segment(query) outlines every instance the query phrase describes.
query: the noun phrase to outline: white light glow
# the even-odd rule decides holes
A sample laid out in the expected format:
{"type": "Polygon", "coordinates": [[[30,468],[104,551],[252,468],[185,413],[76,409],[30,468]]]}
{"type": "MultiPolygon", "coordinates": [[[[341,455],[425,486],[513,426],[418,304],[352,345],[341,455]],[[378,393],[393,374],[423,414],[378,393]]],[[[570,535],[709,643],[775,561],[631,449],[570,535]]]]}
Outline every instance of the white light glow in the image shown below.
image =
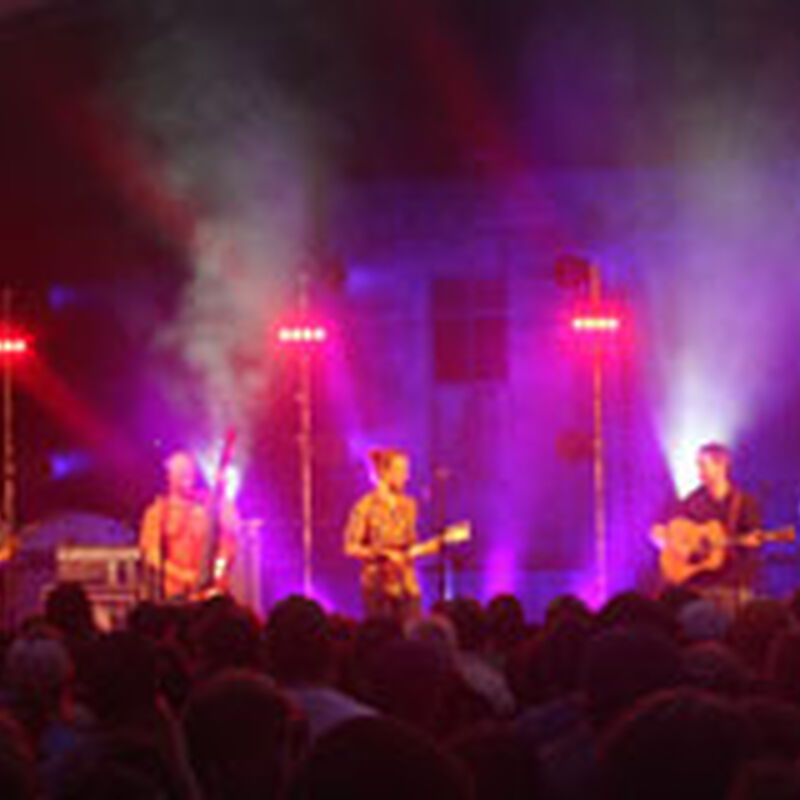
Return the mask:
{"type": "Polygon", "coordinates": [[[746,409],[735,389],[732,381],[720,381],[720,372],[715,373],[696,358],[684,357],[674,359],[672,376],[666,398],[669,402],[664,409],[661,427],[662,443],[677,492],[682,497],[698,484],[696,459],[698,447],[712,441],[734,446],[736,437],[744,420],[743,415],[746,409]]]}
{"type": "Polygon", "coordinates": [[[581,332],[615,332],[619,330],[621,325],[621,320],[617,317],[609,317],[588,316],[572,318],[572,326],[573,330],[581,332]]]}
{"type": "Polygon", "coordinates": [[[4,338],[0,340],[0,354],[19,355],[26,353],[28,349],[28,344],[26,340],[21,338],[4,338]]]}
{"type": "MultiPolygon", "coordinates": [[[[197,457],[197,464],[203,478],[208,486],[213,489],[217,477],[219,454],[214,448],[207,448],[200,451],[197,457]]],[[[225,470],[222,481],[224,499],[233,503],[237,498],[241,488],[243,476],[241,468],[235,464],[230,464],[225,470]]]]}
{"type": "MultiPolygon", "coordinates": [[[[796,268],[797,236],[789,196],[792,191],[786,171],[775,164],[742,158],[726,159],[713,157],[705,168],[692,168],[678,174],[676,233],[662,254],[662,267],[648,271],[650,296],[649,367],[653,379],[656,419],[663,450],[680,494],[696,484],[696,448],[704,442],[719,441],[735,450],[786,391],[786,376],[792,374],[791,349],[796,338],[800,274],[796,268]]],[[[707,155],[719,150],[720,142],[713,139],[693,142],[698,154],[707,155]]],[[[646,259],[659,249],[651,247],[646,259]]]]}

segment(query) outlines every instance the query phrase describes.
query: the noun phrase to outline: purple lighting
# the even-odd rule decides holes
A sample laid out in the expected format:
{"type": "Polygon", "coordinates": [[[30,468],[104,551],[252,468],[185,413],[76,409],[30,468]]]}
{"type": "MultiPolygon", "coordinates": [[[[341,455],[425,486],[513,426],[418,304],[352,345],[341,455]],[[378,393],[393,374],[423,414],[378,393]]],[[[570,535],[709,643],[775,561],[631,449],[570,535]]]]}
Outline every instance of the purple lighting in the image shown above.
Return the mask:
{"type": "Polygon", "coordinates": [[[75,451],[55,452],[50,457],[50,473],[54,480],[62,480],[76,474],[88,470],[90,463],[89,456],[85,453],[75,451]]]}

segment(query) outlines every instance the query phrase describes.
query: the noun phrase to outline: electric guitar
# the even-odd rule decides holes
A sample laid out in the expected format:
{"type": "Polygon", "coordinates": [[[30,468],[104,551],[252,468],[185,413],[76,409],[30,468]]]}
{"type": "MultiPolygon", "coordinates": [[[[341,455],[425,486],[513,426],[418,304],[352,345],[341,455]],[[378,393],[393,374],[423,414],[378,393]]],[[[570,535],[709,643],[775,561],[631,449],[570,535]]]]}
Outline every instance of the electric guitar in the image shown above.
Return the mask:
{"type": "Polygon", "coordinates": [[[787,542],[795,540],[795,530],[792,526],[770,531],[756,531],[734,538],[730,537],[724,525],[716,520],[700,523],[684,518],[672,519],[666,526],[658,526],[654,529],[652,540],[660,549],[659,564],[662,575],[668,583],[682,584],[698,574],[713,572],[722,568],[732,547],[758,547],[767,542],[787,542]]]}
{"type": "Polygon", "coordinates": [[[420,591],[413,565],[417,558],[436,554],[445,546],[460,544],[470,541],[472,534],[471,524],[467,521],[462,521],[446,527],[439,535],[403,548],[385,548],[364,557],[365,567],[362,573],[362,586],[366,589],[375,588],[389,594],[400,596],[418,595],[420,591]]]}

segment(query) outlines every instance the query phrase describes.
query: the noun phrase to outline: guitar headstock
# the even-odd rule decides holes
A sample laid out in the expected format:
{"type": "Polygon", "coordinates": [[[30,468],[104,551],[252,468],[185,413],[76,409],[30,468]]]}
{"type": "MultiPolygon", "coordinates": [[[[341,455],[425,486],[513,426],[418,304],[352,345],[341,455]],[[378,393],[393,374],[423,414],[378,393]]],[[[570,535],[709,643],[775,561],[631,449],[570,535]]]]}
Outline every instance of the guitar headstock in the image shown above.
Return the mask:
{"type": "Polygon", "coordinates": [[[787,526],[776,531],[772,541],[785,542],[794,542],[796,538],[795,526],[787,526]]]}
{"type": "Polygon", "coordinates": [[[787,526],[779,529],[761,532],[757,533],[756,544],[782,542],[794,542],[796,538],[795,526],[787,526]]]}
{"type": "Polygon", "coordinates": [[[457,544],[470,541],[472,537],[472,527],[470,521],[462,521],[448,526],[444,531],[441,537],[446,544],[457,544]]]}

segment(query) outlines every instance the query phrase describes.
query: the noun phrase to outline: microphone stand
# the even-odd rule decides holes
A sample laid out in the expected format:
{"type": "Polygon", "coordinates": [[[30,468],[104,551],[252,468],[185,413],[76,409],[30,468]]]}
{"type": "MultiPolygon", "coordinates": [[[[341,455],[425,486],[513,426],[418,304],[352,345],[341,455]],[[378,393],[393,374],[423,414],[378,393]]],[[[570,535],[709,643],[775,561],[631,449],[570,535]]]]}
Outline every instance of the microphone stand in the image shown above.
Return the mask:
{"type": "MultiPolygon", "coordinates": [[[[441,536],[445,525],[447,509],[446,484],[450,477],[450,471],[444,467],[436,467],[433,472],[432,486],[434,518],[434,528],[437,536],[441,536]]],[[[443,536],[439,541],[439,548],[437,564],[437,595],[439,602],[446,602],[448,593],[448,578],[449,556],[448,547],[443,536]]]]}

